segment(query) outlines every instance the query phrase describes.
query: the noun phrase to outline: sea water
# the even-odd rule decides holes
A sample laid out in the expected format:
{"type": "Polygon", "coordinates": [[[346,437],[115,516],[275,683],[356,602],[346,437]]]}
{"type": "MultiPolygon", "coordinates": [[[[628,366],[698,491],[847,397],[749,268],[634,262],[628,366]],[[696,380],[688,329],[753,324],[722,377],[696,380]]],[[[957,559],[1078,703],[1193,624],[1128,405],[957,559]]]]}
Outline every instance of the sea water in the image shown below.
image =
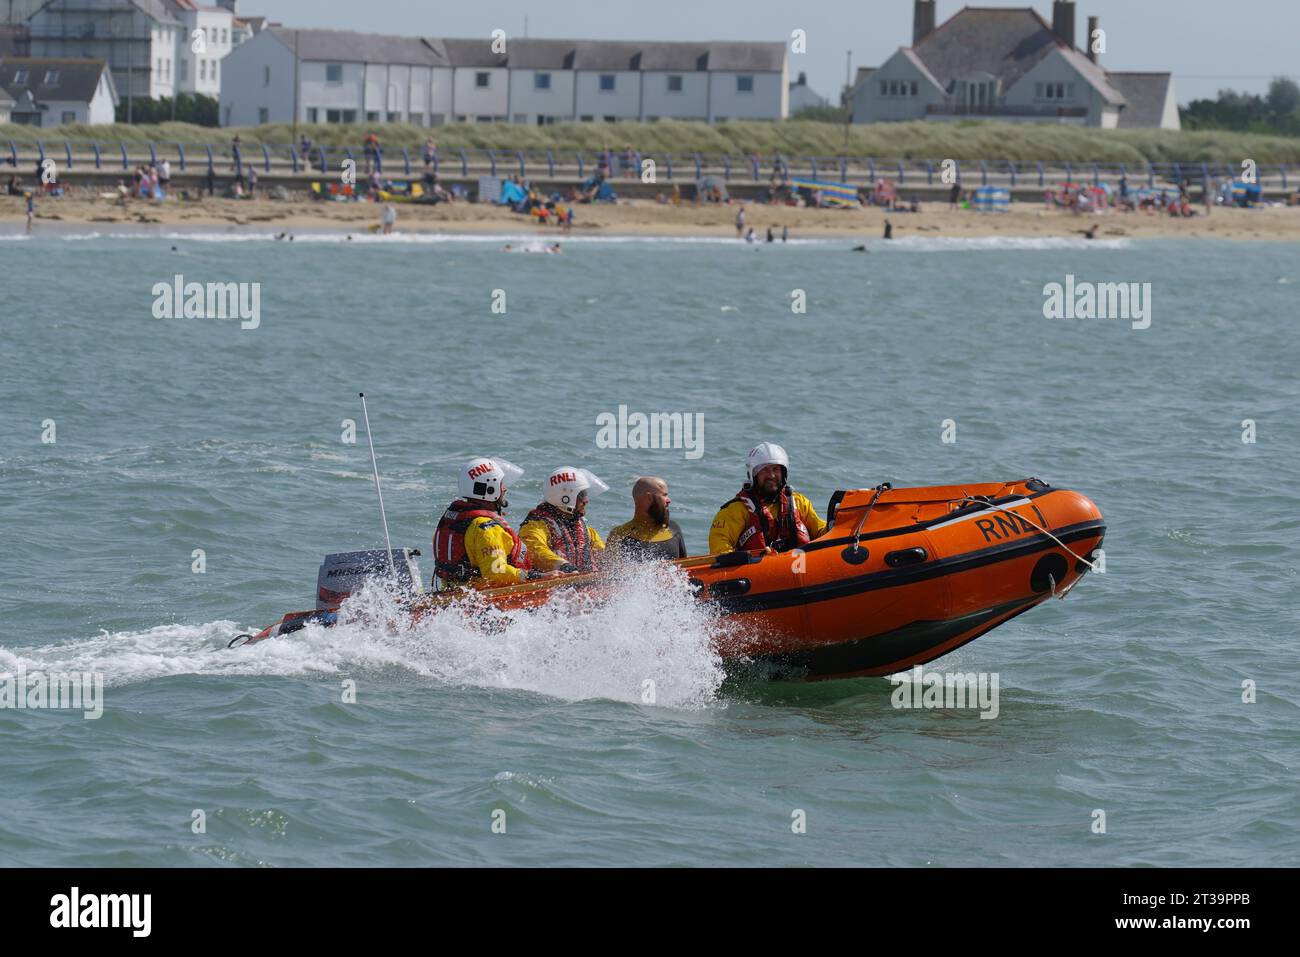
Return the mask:
{"type": "Polygon", "coordinates": [[[100,675],[102,716],[71,708],[0,706],[0,863],[11,865],[676,865],[1294,865],[1300,853],[1296,795],[1300,710],[1296,683],[1300,261],[1296,244],[1022,239],[873,241],[864,255],[838,239],[752,246],[730,241],[574,237],[559,255],[506,255],[501,237],[140,233],[81,230],[0,241],[0,529],[0,676],[100,675]],[[600,608],[576,604],[510,616],[488,635],[452,615],[390,630],[382,606],[339,626],[227,651],[230,638],[312,605],[316,568],[325,553],[383,546],[359,393],[366,392],[393,544],[423,548],[427,581],[431,531],[468,456],[502,455],[528,470],[510,493],[515,524],[540,498],[541,478],[560,465],[589,467],[612,487],[588,512],[602,533],[631,517],[630,483],[642,473],[664,476],[690,551],[704,552],[713,512],[740,488],[746,451],[766,439],[790,450],[792,482],[822,510],[834,489],[1038,478],[1088,494],[1106,514],[1105,572],[928,667],[998,677],[998,710],[895,707],[897,687],[883,678],[800,685],[728,681],[712,646],[720,627],[679,579],[646,569],[600,608]],[[1151,283],[1150,323],[1044,317],[1045,288],[1069,277],[1089,283],[1151,283]],[[196,282],[258,285],[259,320],[155,317],[155,285],[196,282]],[[701,423],[696,445],[597,440],[619,409],[701,423]]]}

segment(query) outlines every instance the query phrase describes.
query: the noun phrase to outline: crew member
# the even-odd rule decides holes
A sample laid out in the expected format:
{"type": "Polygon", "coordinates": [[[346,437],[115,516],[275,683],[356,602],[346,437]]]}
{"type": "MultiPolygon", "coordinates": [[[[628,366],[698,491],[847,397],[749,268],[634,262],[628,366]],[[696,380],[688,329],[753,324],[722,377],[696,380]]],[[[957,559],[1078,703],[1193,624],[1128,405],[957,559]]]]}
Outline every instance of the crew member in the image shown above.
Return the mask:
{"type": "Polygon", "coordinates": [[[554,577],[532,571],[520,538],[502,515],[508,506],[507,485],[523,474],[523,470],[504,460],[478,457],[470,460],[458,475],[458,497],[448,508],[440,520],[434,535],[435,587],[445,590],[469,586],[480,588],[507,585],[542,577],[554,577]]]}
{"type": "Polygon", "coordinates": [[[544,486],[544,501],[529,513],[519,531],[535,569],[568,573],[596,571],[598,554],[604,551],[605,545],[599,534],[588,525],[584,517],[589,496],[607,491],[609,487],[587,470],[564,466],[551,473],[544,486]]]}
{"type": "Polygon", "coordinates": [[[719,510],[712,524],[709,537],[709,552],[715,554],[736,551],[760,552],[770,551],[781,552],[804,546],[825,532],[827,525],[804,495],[793,490],[787,483],[789,458],[785,450],[778,444],[764,442],[752,450],[747,457],[747,481],[739,493],[719,510]]]}
{"type": "Polygon", "coordinates": [[[611,557],[622,556],[640,560],[653,559],[671,560],[686,557],[687,553],[682,532],[677,523],[670,518],[670,501],[667,483],[659,477],[641,477],[635,482],[632,491],[635,512],[632,520],[611,530],[608,541],[608,550],[611,557]]]}

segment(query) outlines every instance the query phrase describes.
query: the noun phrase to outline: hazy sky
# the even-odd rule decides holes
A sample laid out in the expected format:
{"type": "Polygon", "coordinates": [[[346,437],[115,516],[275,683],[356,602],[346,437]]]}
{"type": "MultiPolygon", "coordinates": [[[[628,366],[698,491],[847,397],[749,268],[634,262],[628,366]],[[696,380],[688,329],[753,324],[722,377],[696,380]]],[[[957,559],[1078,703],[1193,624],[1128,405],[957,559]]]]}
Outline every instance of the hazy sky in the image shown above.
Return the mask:
{"type": "MultiPolygon", "coordinates": [[[[814,90],[834,100],[844,80],[847,51],[852,50],[852,66],[876,66],[911,39],[913,0],[657,0],[653,4],[636,0],[567,0],[545,3],[505,0],[472,3],[414,0],[240,0],[242,13],[265,15],[289,26],[312,26],[401,34],[462,37],[485,36],[498,27],[511,35],[523,35],[526,16],[529,36],[586,39],[788,41],[792,30],[802,28],[808,35],[808,53],[791,56],[791,76],[803,70],[814,90]]],[[[1221,87],[1263,92],[1274,75],[1300,75],[1300,4],[1293,0],[1080,0],[1076,7],[1080,43],[1088,15],[1098,16],[1108,36],[1103,65],[1114,70],[1173,71],[1179,102],[1214,96],[1221,87]]],[[[1052,0],[977,0],[971,5],[1021,7],[1032,4],[1050,23],[1052,0]]],[[[967,5],[963,0],[938,0],[940,23],[967,5]]]]}

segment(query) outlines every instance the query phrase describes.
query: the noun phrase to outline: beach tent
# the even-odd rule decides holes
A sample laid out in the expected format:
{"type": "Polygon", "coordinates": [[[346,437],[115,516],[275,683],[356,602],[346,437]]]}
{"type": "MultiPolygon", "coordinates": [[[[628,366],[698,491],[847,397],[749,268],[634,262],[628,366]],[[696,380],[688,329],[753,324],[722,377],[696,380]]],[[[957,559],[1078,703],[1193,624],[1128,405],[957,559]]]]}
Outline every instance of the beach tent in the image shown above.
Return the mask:
{"type": "Polygon", "coordinates": [[[1009,212],[1010,196],[1010,190],[1003,187],[982,186],[974,190],[972,201],[972,208],[979,212],[1009,212]]]}
{"type": "Polygon", "coordinates": [[[1262,202],[1262,191],[1259,184],[1249,184],[1238,181],[1234,181],[1232,185],[1233,205],[1241,207],[1252,207],[1262,202]]]}
{"type": "Polygon", "coordinates": [[[857,188],[849,184],[826,182],[809,179],[791,179],[790,184],[793,188],[812,193],[820,193],[820,205],[849,206],[859,206],[857,188]]]}
{"type": "Polygon", "coordinates": [[[523,188],[517,183],[510,181],[504,181],[501,185],[498,199],[495,201],[501,205],[506,205],[515,207],[527,198],[527,194],[523,188]]]}

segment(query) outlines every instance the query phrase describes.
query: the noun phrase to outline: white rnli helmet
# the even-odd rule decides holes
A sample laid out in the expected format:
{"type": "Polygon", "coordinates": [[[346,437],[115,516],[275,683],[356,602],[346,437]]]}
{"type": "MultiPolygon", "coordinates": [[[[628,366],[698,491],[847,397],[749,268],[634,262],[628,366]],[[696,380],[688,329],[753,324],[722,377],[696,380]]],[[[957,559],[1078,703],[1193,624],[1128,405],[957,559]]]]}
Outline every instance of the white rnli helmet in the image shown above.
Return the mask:
{"type": "Polygon", "coordinates": [[[562,467],[552,472],[546,482],[543,495],[545,501],[567,513],[573,511],[580,493],[586,491],[589,497],[595,496],[608,491],[609,487],[591,472],[585,469],[569,467],[562,467]]]}
{"type": "Polygon", "coordinates": [[[461,497],[491,502],[499,502],[503,489],[523,475],[523,470],[503,459],[479,457],[472,459],[463,467],[458,476],[458,492],[461,497]]]}
{"type": "Polygon", "coordinates": [[[785,449],[775,443],[763,442],[751,450],[746,460],[747,478],[751,484],[756,474],[765,466],[773,464],[780,465],[788,476],[789,458],[785,449]]]}

